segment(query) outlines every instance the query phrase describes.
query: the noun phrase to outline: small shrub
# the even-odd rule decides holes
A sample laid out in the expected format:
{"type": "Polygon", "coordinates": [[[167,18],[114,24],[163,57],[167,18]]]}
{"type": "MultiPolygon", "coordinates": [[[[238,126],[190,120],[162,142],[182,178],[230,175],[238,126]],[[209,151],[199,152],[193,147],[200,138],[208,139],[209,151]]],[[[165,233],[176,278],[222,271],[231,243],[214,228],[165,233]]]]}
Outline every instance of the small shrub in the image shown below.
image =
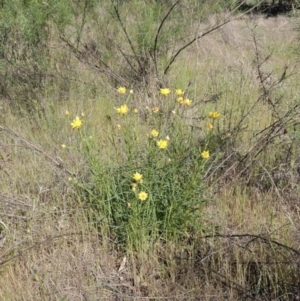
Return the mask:
{"type": "MultiPolygon", "coordinates": [[[[118,89],[123,104],[116,108],[112,117],[108,118],[109,132],[102,147],[92,139],[88,138],[88,124],[82,124],[80,118],[76,117],[71,124],[74,129],[80,137],[80,147],[82,154],[86,159],[88,172],[81,180],[79,176],[74,182],[83,194],[86,202],[94,209],[95,219],[100,227],[108,227],[118,243],[132,246],[136,250],[142,251],[152,245],[156,240],[173,240],[194,234],[203,226],[201,222],[201,205],[205,200],[205,186],[203,182],[203,176],[206,170],[206,164],[210,160],[209,145],[201,149],[198,142],[199,134],[181,118],[179,113],[187,110],[192,101],[182,96],[183,101],[178,102],[177,96],[168,89],[161,89],[158,99],[162,107],[146,108],[144,113],[140,114],[139,109],[135,108],[130,100],[131,94],[126,100],[126,88],[118,89]]],[[[219,117],[219,113],[215,112],[218,116],[213,119],[215,123],[219,117]]]]}

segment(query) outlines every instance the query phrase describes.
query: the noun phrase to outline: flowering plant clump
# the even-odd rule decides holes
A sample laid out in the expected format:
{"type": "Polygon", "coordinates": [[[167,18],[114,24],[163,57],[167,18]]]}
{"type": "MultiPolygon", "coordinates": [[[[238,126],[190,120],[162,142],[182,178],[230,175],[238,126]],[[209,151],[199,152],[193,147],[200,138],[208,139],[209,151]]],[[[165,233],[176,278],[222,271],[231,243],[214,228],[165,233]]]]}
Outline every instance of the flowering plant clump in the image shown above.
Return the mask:
{"type": "Polygon", "coordinates": [[[125,104],[123,105],[118,108],[115,109],[117,110],[118,114],[122,115],[126,115],[128,113],[129,109],[127,105],[125,104]]]}
{"type": "Polygon", "coordinates": [[[213,112],[209,112],[209,118],[210,118],[214,120],[221,118],[220,117],[220,113],[215,111],[211,111],[213,112]]]}
{"type": "Polygon", "coordinates": [[[71,127],[74,129],[79,129],[82,125],[83,123],[81,119],[77,116],[76,117],[71,123],[71,127]]]}
{"type": "MultiPolygon", "coordinates": [[[[201,225],[200,214],[200,203],[204,201],[204,183],[203,179],[211,152],[215,151],[213,140],[214,131],[203,130],[209,120],[211,127],[220,116],[219,112],[210,112],[205,123],[192,129],[190,122],[202,122],[202,117],[191,121],[185,117],[194,117],[190,113],[197,113],[196,103],[191,110],[182,110],[181,106],[191,106],[193,102],[182,89],[176,89],[171,98],[166,98],[156,107],[156,99],[142,109],[139,103],[133,103],[141,98],[128,94],[131,110],[125,103],[115,108],[115,120],[109,119],[108,128],[101,132],[101,139],[96,139],[98,130],[94,133],[88,133],[89,127],[85,127],[85,131],[80,131],[82,153],[86,156],[84,161],[87,165],[88,177],[81,177],[88,180],[86,184],[79,181],[70,181],[74,185],[78,184],[79,189],[84,189],[83,194],[94,209],[97,219],[102,222],[120,244],[129,245],[135,250],[151,245],[151,243],[160,239],[166,240],[181,237],[187,233],[196,233],[201,225]],[[199,150],[199,137],[204,138],[200,145],[205,145],[205,149],[199,150]],[[162,136],[162,132],[171,135],[171,141],[168,135],[162,136]],[[127,118],[118,118],[117,114],[121,115],[127,118]],[[93,140],[88,138],[92,134],[93,140]]],[[[80,114],[71,123],[72,128],[78,129],[83,125],[80,114]]],[[[163,96],[168,96],[172,91],[168,88],[163,88],[158,92],[163,96]]],[[[62,147],[71,150],[70,141],[63,141],[62,147]]],[[[127,94],[125,86],[117,89],[119,94],[127,94]]]]}
{"type": "Polygon", "coordinates": [[[157,141],[157,145],[159,149],[166,149],[168,145],[168,140],[164,140],[160,139],[162,140],[157,141]]]}
{"type": "Polygon", "coordinates": [[[172,91],[168,88],[161,88],[160,90],[160,94],[164,96],[168,96],[171,92],[172,91]]]}
{"type": "MultiPolygon", "coordinates": [[[[125,94],[127,90],[126,91],[126,87],[119,87],[117,90],[118,93],[121,94],[125,94]]],[[[133,91],[132,92],[133,94],[133,91]]]]}

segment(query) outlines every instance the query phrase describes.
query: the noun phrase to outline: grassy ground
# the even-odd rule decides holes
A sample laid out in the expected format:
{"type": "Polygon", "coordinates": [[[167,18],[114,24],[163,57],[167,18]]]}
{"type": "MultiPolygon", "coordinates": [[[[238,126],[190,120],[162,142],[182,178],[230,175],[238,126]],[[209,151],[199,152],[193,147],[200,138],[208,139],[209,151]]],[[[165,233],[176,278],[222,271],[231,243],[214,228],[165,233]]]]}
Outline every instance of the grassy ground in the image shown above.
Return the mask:
{"type": "MultiPolygon", "coordinates": [[[[274,143],[264,145],[267,138],[261,139],[254,135],[272,124],[275,113],[266,102],[258,99],[261,92],[256,59],[259,54],[262,59],[272,51],[272,56],[263,66],[265,72],[270,74],[270,81],[280,78],[285,66],[289,77],[274,87],[270,87],[270,96],[282,99],[277,113],[283,116],[299,99],[299,76],[292,46],[296,34],[293,30],[296,21],[292,18],[280,17],[272,19],[242,17],[231,22],[218,31],[196,42],[175,63],[168,79],[168,87],[186,89],[195,106],[183,113],[185,124],[205,128],[208,121],[207,114],[211,111],[219,111],[221,115],[215,130],[230,137],[235,136],[233,153],[226,153],[227,149],[218,149],[218,143],[211,152],[211,166],[204,175],[207,183],[205,197],[209,200],[201,205],[202,215],[201,233],[188,235],[177,241],[156,241],[153,247],[140,252],[116,244],[113,235],[104,227],[95,227],[92,219],[93,211],[70,179],[75,174],[84,179],[87,169],[82,149],[75,147],[80,143],[77,132],[70,129],[70,120],[84,113],[83,120],[105,159],[113,150],[106,145],[111,133],[110,119],[115,127],[123,120],[116,117],[116,110],[124,101],[93,71],[71,58],[67,63],[62,45],[55,45],[55,50],[63,59],[56,67],[58,72],[73,72],[74,78],[49,91],[43,102],[44,118],[37,113],[18,115],[4,102],[1,107],[0,178],[0,300],[236,300],[296,300],[299,292],[299,271],[297,267],[299,260],[299,175],[292,172],[299,162],[297,151],[287,164],[284,160],[286,153],[277,151],[297,142],[299,129],[272,138],[274,143]],[[258,148],[263,144],[263,157],[253,153],[253,148],[258,148]],[[258,40],[259,53],[255,52],[254,36],[258,40]],[[235,129],[241,119],[242,125],[236,134],[235,129]],[[253,165],[249,165],[244,156],[250,157],[253,165]],[[205,102],[216,95],[215,101],[205,102]],[[283,174],[283,181],[276,180],[283,174]],[[63,90],[69,85],[70,92],[63,90]],[[64,115],[67,109],[71,116],[64,115]]],[[[145,118],[145,102],[150,108],[160,101],[140,91],[135,93],[131,104],[139,109],[141,127],[136,141],[142,141],[152,123],[145,118]]],[[[286,126],[293,124],[284,118],[286,126]]]]}

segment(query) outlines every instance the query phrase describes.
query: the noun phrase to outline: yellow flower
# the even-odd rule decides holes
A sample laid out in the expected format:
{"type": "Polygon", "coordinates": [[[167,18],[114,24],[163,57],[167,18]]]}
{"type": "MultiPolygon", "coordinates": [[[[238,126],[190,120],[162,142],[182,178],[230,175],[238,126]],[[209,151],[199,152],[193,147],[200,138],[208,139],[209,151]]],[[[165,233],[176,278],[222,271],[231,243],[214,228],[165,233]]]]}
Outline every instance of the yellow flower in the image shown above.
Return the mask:
{"type": "Polygon", "coordinates": [[[116,108],[117,112],[121,115],[124,115],[128,113],[129,109],[127,105],[125,103],[124,105],[120,106],[122,107],[116,108]]]}
{"type": "Polygon", "coordinates": [[[213,129],[213,127],[214,127],[212,123],[208,123],[207,126],[208,129],[213,129]]]}
{"type": "Polygon", "coordinates": [[[181,96],[177,98],[177,101],[181,104],[183,104],[184,100],[185,99],[181,96]]]}
{"type": "Polygon", "coordinates": [[[210,156],[209,151],[203,151],[201,154],[202,158],[204,159],[208,159],[210,156]]]}
{"type": "Polygon", "coordinates": [[[64,144],[61,145],[62,148],[66,148],[66,145],[64,144]]]}
{"type": "Polygon", "coordinates": [[[171,92],[169,88],[161,88],[160,90],[160,94],[164,96],[168,96],[170,93],[171,92]]]}
{"type": "Polygon", "coordinates": [[[133,89],[130,89],[129,93],[132,94],[134,93],[133,89]]]}
{"type": "Polygon", "coordinates": [[[126,92],[126,87],[119,87],[117,90],[118,93],[121,94],[125,94],[126,92]]]}
{"type": "Polygon", "coordinates": [[[136,108],[132,111],[134,111],[134,113],[138,113],[138,109],[136,108]]]}
{"type": "Polygon", "coordinates": [[[168,142],[170,139],[170,138],[167,134],[166,139],[168,142]]]}
{"type": "Polygon", "coordinates": [[[66,110],[65,113],[66,117],[67,116],[70,114],[68,110],[66,110]]]}
{"type": "Polygon", "coordinates": [[[176,89],[175,92],[175,94],[179,96],[184,94],[184,91],[181,89],[176,89]]]}
{"type": "Polygon", "coordinates": [[[220,113],[215,111],[213,113],[213,111],[209,113],[209,118],[213,119],[214,120],[218,119],[219,117],[220,119],[220,113]]]}
{"type": "Polygon", "coordinates": [[[142,183],[143,181],[143,175],[137,172],[135,174],[134,173],[132,178],[137,182],[142,183]]]}
{"type": "Polygon", "coordinates": [[[119,131],[121,129],[121,125],[119,124],[116,125],[116,126],[119,131]]]}
{"type": "Polygon", "coordinates": [[[157,146],[161,149],[166,149],[168,145],[168,140],[160,140],[158,141],[157,142],[157,146]]]}
{"type": "Polygon", "coordinates": [[[141,191],[138,195],[139,200],[144,201],[148,198],[148,194],[144,191],[141,191]]]}
{"type": "Polygon", "coordinates": [[[184,99],[182,104],[186,106],[190,106],[192,103],[193,102],[189,99],[184,99]]]}
{"type": "Polygon", "coordinates": [[[154,138],[158,137],[159,133],[157,130],[153,129],[151,132],[151,136],[154,138]]]}
{"type": "Polygon", "coordinates": [[[71,121],[71,125],[73,129],[79,129],[82,125],[82,120],[80,120],[80,119],[77,115],[76,117],[73,121],[72,123],[71,121]]]}
{"type": "Polygon", "coordinates": [[[153,111],[154,113],[158,113],[159,111],[159,107],[155,106],[154,108],[153,106],[153,111]]]}

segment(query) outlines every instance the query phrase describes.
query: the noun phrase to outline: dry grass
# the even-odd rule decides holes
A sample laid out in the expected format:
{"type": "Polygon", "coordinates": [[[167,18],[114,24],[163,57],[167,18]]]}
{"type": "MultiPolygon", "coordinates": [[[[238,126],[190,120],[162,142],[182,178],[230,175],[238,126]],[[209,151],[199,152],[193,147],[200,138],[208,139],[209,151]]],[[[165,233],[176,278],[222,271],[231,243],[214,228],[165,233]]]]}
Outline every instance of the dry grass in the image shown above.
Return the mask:
{"type": "MultiPolygon", "coordinates": [[[[97,230],[88,222],[89,211],[69,185],[67,172],[52,162],[61,160],[67,169],[75,172],[84,167],[79,155],[61,152],[60,144],[70,140],[64,126],[66,120],[63,111],[84,112],[89,119],[105,128],[105,118],[110,100],[86,99],[86,86],[82,85],[74,94],[71,102],[61,102],[53,108],[47,120],[41,123],[34,118],[19,120],[4,105],[1,109],[5,118],[5,128],[12,128],[20,138],[1,130],[0,160],[0,299],[8,301],[31,300],[192,300],[289,300],[288,294],[296,299],[299,283],[298,265],[300,256],[299,221],[300,206],[275,189],[268,191],[260,191],[236,182],[219,188],[220,182],[211,188],[212,201],[204,208],[206,231],[199,240],[181,242],[176,247],[171,243],[156,245],[156,252],[149,254],[127,254],[117,248],[103,229],[97,230]],[[53,161],[32,147],[23,143],[20,137],[42,149],[53,161]],[[271,293],[281,285],[281,296],[271,293]],[[124,269],[120,268],[125,255],[127,260],[124,269]]],[[[222,127],[231,129],[227,115],[241,116],[258,98],[257,80],[253,66],[254,51],[249,29],[255,24],[262,49],[274,49],[274,54],[268,66],[275,76],[279,74],[285,65],[292,66],[293,58],[289,47],[294,38],[293,19],[280,17],[267,19],[262,18],[235,20],[217,32],[202,39],[177,61],[169,81],[185,88],[191,78],[190,93],[200,100],[214,93],[222,93],[217,103],[207,104],[205,111],[217,107],[224,115],[222,127]]],[[[245,144],[255,129],[262,129],[271,117],[271,113],[266,105],[262,104],[256,115],[248,119],[249,133],[239,139],[245,144]]],[[[285,90],[286,96],[283,108],[290,106],[293,100],[299,97],[298,74],[288,80],[285,90]]],[[[76,64],[77,72],[96,88],[98,79],[84,67],[76,64]]],[[[95,132],[95,138],[101,139],[101,132],[95,132]]]]}

